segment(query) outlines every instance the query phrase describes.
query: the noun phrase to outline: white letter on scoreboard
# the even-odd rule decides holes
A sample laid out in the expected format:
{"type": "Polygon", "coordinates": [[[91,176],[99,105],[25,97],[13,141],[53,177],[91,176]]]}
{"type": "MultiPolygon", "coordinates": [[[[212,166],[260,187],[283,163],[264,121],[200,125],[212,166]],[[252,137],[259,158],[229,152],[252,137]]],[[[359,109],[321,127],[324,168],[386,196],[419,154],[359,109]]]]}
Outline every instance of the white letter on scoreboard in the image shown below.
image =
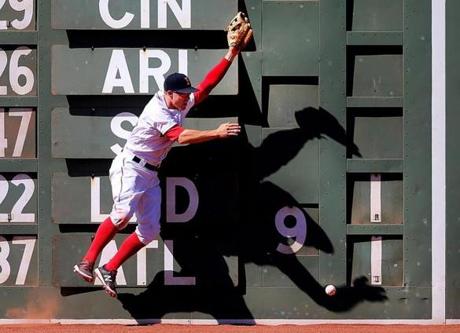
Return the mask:
{"type": "Polygon", "coordinates": [[[371,239],[371,285],[382,285],[382,236],[372,236],[371,239]]]}
{"type": "Polygon", "coordinates": [[[96,222],[103,222],[106,217],[106,215],[102,215],[100,212],[100,177],[92,177],[91,180],[91,218],[90,222],[92,223],[96,222]]]}
{"type": "Polygon", "coordinates": [[[126,12],[124,16],[120,19],[119,20],[115,20],[110,14],[109,9],[109,0],[99,0],[99,10],[102,20],[110,27],[116,29],[120,29],[125,27],[131,22],[134,17],[133,13],[126,12]]]}
{"type": "Polygon", "coordinates": [[[134,89],[130,75],[124,52],[123,50],[113,50],[110,60],[109,65],[105,79],[103,88],[102,93],[112,93],[114,87],[122,87],[126,93],[134,93],[134,89]],[[116,77],[119,73],[119,78],[116,77]]]}
{"type": "Polygon", "coordinates": [[[188,54],[187,50],[179,50],[178,53],[178,72],[183,74],[188,75],[188,54]]]}
{"type": "Polygon", "coordinates": [[[186,277],[188,276],[176,277],[174,275],[174,268],[173,245],[173,240],[164,240],[164,285],[196,285],[196,277],[186,277]]]}
{"type": "Polygon", "coordinates": [[[167,6],[168,4],[177,19],[179,23],[182,28],[191,28],[191,0],[182,0],[182,7],[181,9],[176,0],[159,0],[158,3],[158,28],[167,28],[167,6]]]}
{"type": "MultiPolygon", "coordinates": [[[[90,223],[99,223],[104,221],[108,214],[101,214],[100,183],[100,177],[91,177],[91,200],[90,204],[91,216],[90,223]]],[[[137,220],[136,214],[134,213],[129,222],[136,222],[137,220]]]]}
{"type": "Polygon", "coordinates": [[[150,0],[141,0],[141,28],[150,28],[150,0]]]}
{"type": "MultiPolygon", "coordinates": [[[[130,123],[134,127],[138,123],[138,118],[135,114],[128,112],[122,112],[114,117],[111,122],[111,130],[114,135],[125,140],[127,140],[131,132],[131,131],[126,130],[122,127],[122,123],[126,121],[130,123]]],[[[121,152],[122,148],[118,143],[110,147],[114,153],[118,155],[121,152]]]]}
{"type": "Polygon", "coordinates": [[[148,244],[137,252],[137,285],[139,286],[143,286],[147,285],[147,249],[157,249],[158,247],[158,240],[154,240],[148,244]]]}
{"type": "Polygon", "coordinates": [[[139,57],[139,66],[140,88],[139,86],[140,93],[149,93],[149,77],[153,76],[159,89],[162,89],[164,80],[164,75],[167,73],[171,66],[171,61],[167,53],[161,50],[140,50],[139,57]],[[149,59],[156,58],[160,60],[161,64],[158,68],[149,68],[149,59]]]}
{"type": "Polygon", "coordinates": [[[195,215],[198,209],[199,197],[196,187],[192,181],[184,177],[168,177],[166,181],[166,204],[167,222],[176,223],[182,223],[190,221],[195,215]],[[184,213],[180,214],[176,213],[176,186],[181,186],[186,189],[189,195],[189,205],[184,213]]]}
{"type": "Polygon", "coordinates": [[[371,174],[370,183],[370,222],[376,223],[377,222],[382,222],[381,215],[381,174],[371,174]]]}

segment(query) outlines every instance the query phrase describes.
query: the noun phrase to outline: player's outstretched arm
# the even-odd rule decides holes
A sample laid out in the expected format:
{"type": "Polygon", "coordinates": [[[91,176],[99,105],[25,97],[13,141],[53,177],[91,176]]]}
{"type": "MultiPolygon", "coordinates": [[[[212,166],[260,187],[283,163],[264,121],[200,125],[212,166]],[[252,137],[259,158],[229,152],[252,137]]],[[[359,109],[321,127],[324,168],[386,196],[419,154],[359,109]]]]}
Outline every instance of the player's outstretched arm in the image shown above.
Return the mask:
{"type": "Polygon", "coordinates": [[[199,91],[194,93],[195,97],[195,104],[202,102],[210,93],[211,91],[222,79],[231,65],[234,59],[246,46],[252,37],[253,33],[248,18],[243,13],[239,12],[230,22],[227,28],[227,40],[229,48],[227,52],[220,62],[213,67],[208,73],[203,80],[197,87],[199,91]]]}
{"type": "Polygon", "coordinates": [[[191,144],[204,142],[209,141],[216,139],[220,139],[229,137],[236,136],[240,133],[241,129],[240,125],[236,123],[223,123],[217,128],[213,130],[201,130],[185,129],[182,131],[177,139],[178,143],[183,144],[191,144]]]}
{"type": "Polygon", "coordinates": [[[205,99],[206,99],[212,90],[223,78],[230,67],[232,63],[234,58],[239,54],[240,50],[230,46],[225,56],[221,59],[219,63],[214,66],[207,74],[203,80],[203,81],[199,83],[197,87],[198,91],[194,93],[195,97],[195,104],[199,104],[205,99]]]}

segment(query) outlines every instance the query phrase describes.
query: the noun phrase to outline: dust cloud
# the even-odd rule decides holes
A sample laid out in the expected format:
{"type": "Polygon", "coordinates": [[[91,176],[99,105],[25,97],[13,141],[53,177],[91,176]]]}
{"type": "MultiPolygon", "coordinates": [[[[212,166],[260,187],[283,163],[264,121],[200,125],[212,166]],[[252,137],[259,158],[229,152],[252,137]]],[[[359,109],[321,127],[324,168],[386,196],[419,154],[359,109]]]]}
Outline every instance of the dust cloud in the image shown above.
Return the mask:
{"type": "Polygon", "coordinates": [[[22,307],[15,307],[11,308],[6,311],[6,318],[11,319],[55,319],[59,309],[59,301],[58,297],[55,292],[49,291],[44,291],[32,290],[27,297],[27,303],[22,307]]]}

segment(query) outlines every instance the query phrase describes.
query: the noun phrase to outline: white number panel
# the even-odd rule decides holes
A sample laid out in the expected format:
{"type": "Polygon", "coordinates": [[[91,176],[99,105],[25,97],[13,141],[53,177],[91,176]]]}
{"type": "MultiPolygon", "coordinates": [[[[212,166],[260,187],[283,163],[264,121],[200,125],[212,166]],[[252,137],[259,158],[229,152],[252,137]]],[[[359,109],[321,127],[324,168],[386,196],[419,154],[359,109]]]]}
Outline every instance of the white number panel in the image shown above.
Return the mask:
{"type": "Polygon", "coordinates": [[[0,108],[0,158],[36,158],[36,110],[31,108],[0,108]]]}
{"type": "Polygon", "coordinates": [[[37,63],[37,52],[35,48],[34,49],[27,46],[0,46],[0,96],[35,96],[37,93],[36,89],[37,63]]]}
{"type": "Polygon", "coordinates": [[[32,286],[37,285],[37,270],[38,266],[37,261],[37,236],[21,235],[11,236],[0,235],[0,286],[32,286]]]}
{"type": "Polygon", "coordinates": [[[0,173],[0,223],[35,223],[37,220],[37,194],[36,196],[38,182],[36,174],[20,173],[16,174],[12,173],[0,173]]]}
{"type": "Polygon", "coordinates": [[[35,0],[0,0],[0,31],[11,30],[35,30],[36,21],[35,8],[35,0]]]}

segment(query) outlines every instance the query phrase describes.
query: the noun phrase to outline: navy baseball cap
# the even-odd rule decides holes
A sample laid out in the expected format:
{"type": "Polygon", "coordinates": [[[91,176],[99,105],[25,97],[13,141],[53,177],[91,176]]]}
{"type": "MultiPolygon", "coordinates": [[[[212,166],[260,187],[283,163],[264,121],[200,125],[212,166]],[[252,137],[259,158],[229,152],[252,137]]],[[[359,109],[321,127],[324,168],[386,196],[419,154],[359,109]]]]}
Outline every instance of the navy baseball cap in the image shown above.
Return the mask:
{"type": "Polygon", "coordinates": [[[199,90],[191,86],[191,83],[189,78],[185,75],[181,73],[173,73],[166,77],[165,81],[164,82],[164,91],[168,91],[169,90],[180,93],[192,93],[197,91],[199,90]]]}

